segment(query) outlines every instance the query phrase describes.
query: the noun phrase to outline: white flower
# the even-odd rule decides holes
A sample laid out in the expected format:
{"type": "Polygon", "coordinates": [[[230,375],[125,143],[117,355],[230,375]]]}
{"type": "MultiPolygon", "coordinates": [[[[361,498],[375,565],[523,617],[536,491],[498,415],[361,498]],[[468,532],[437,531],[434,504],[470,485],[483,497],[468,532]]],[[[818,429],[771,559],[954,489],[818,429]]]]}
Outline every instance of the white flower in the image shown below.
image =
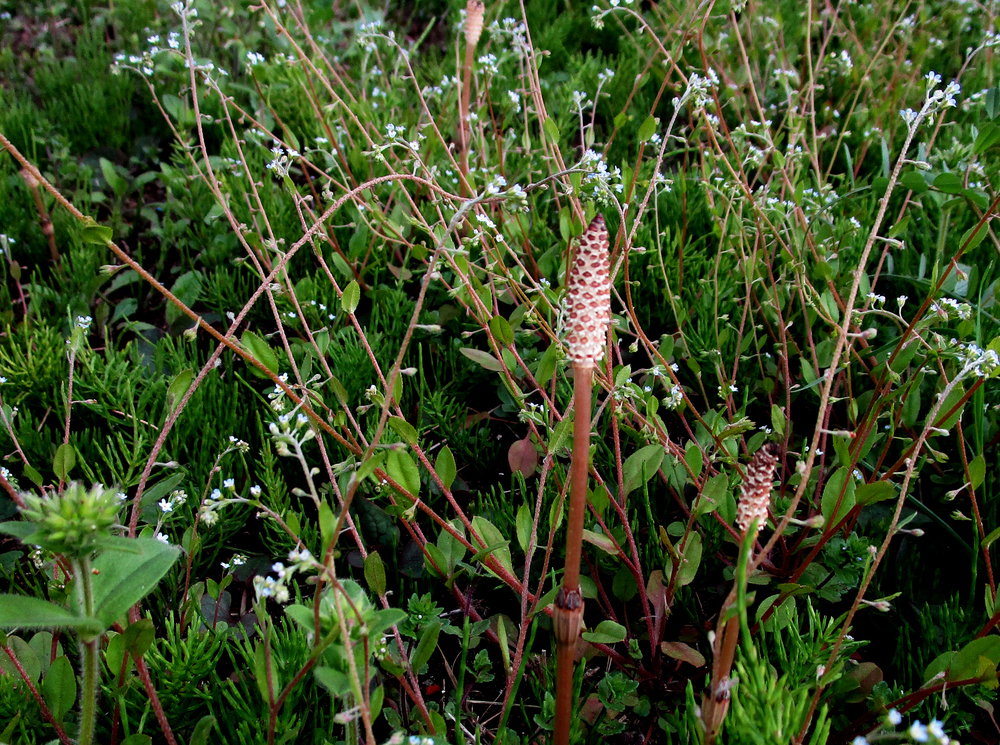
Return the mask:
{"type": "Polygon", "coordinates": [[[227,490],[235,490],[235,482],[233,478],[228,478],[224,480],[223,485],[227,490]]]}
{"type": "Polygon", "coordinates": [[[247,56],[248,61],[251,66],[262,64],[266,61],[262,54],[250,51],[248,51],[246,56],[247,56]]]}
{"type": "Polygon", "coordinates": [[[170,541],[168,536],[160,531],[155,534],[155,539],[167,545],[170,545],[170,541]]]}
{"type": "Polygon", "coordinates": [[[926,726],[922,725],[917,719],[909,728],[908,733],[911,738],[917,742],[928,742],[928,732],[926,726]]]}
{"type": "Polygon", "coordinates": [[[168,513],[173,511],[174,507],[173,503],[169,500],[165,499],[161,499],[158,503],[159,507],[163,513],[168,513]]]}
{"type": "Polygon", "coordinates": [[[250,488],[250,492],[251,496],[255,497],[255,498],[260,496],[262,491],[261,487],[259,485],[255,485],[250,488]]]}
{"type": "Polygon", "coordinates": [[[894,708],[888,712],[887,718],[890,724],[894,726],[898,726],[901,722],[902,718],[901,714],[894,708]]]}

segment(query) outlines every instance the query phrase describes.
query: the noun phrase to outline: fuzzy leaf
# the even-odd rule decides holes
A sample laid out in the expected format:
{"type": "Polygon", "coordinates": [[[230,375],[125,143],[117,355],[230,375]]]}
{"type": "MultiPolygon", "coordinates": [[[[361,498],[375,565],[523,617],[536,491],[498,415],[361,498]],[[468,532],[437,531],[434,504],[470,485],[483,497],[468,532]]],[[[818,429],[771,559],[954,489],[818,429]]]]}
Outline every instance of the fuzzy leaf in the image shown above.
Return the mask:
{"type": "Polygon", "coordinates": [[[107,628],[132,606],[152,591],[180,555],[180,549],[175,546],[165,544],[153,538],[136,538],[117,542],[118,548],[103,551],[93,563],[96,574],[93,581],[93,590],[96,609],[95,614],[107,628]]]}
{"type": "Polygon", "coordinates": [[[98,634],[103,631],[102,625],[95,619],[81,617],[60,606],[37,598],[17,595],[0,595],[0,628],[72,628],[84,633],[98,634]]]}

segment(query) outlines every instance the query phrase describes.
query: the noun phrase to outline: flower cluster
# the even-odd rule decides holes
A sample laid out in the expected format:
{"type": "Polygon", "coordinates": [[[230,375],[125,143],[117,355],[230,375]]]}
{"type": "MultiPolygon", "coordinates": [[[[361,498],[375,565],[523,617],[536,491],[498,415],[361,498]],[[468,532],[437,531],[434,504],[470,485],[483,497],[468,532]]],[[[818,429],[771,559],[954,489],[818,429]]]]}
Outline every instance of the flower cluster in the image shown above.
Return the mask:
{"type": "Polygon", "coordinates": [[[271,569],[278,577],[262,576],[254,576],[253,583],[258,600],[271,598],[280,603],[288,602],[290,595],[287,585],[288,582],[295,573],[301,571],[312,570],[320,566],[307,549],[297,547],[289,553],[288,558],[291,565],[287,566],[282,562],[277,562],[272,565],[271,569]]]}
{"type": "Polygon", "coordinates": [[[181,506],[186,503],[188,496],[186,492],[182,489],[178,489],[171,492],[168,498],[161,499],[158,503],[158,507],[163,514],[173,513],[176,508],[181,506]]]}
{"type": "Polygon", "coordinates": [[[684,103],[691,102],[696,110],[703,109],[711,99],[713,90],[719,83],[719,78],[713,69],[709,68],[705,77],[695,73],[690,75],[685,91],[681,97],[675,97],[672,102],[675,109],[679,109],[684,103]]]}
{"type": "Polygon", "coordinates": [[[293,149],[284,150],[281,146],[277,146],[270,149],[274,157],[266,166],[269,170],[274,170],[279,176],[284,177],[288,176],[289,170],[294,159],[300,157],[300,153],[293,149]]]}
{"type": "Polygon", "coordinates": [[[586,183],[593,184],[593,198],[600,203],[607,203],[612,196],[612,192],[621,194],[624,188],[621,171],[617,166],[609,169],[602,155],[592,150],[586,150],[580,166],[590,171],[585,178],[586,183]]]}
{"type": "MultiPolygon", "coordinates": [[[[959,745],[958,741],[950,738],[945,732],[942,721],[935,719],[931,723],[924,725],[918,720],[914,721],[904,732],[881,732],[864,737],[859,735],[852,740],[852,745],[864,745],[883,740],[899,741],[917,743],[927,743],[931,745],[959,745]]],[[[903,716],[895,709],[891,709],[886,716],[885,723],[886,727],[894,728],[901,724],[903,716]]]]}
{"type": "Polygon", "coordinates": [[[942,320],[948,320],[954,318],[961,320],[970,320],[972,315],[972,307],[967,303],[963,303],[951,298],[944,298],[939,302],[933,302],[930,307],[931,312],[935,314],[942,320]]]}

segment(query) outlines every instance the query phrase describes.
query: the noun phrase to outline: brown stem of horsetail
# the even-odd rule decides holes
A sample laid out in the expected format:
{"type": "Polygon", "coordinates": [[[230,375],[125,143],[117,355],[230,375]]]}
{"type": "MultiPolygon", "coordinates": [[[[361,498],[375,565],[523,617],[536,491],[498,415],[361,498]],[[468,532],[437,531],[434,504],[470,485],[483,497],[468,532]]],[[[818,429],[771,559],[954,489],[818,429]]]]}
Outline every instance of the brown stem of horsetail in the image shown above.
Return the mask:
{"type": "MultiPolygon", "coordinates": [[[[560,608],[560,600],[570,598],[581,599],[579,583],[584,518],[587,495],[593,366],[576,363],[574,367],[574,421],[570,500],[567,525],[565,563],[562,588],[555,612],[582,616],[582,599],[580,607],[560,608]]],[[[555,745],[568,745],[572,719],[572,701],[576,638],[575,633],[564,639],[557,632],[557,666],[555,724],[553,741],[555,745]]]]}

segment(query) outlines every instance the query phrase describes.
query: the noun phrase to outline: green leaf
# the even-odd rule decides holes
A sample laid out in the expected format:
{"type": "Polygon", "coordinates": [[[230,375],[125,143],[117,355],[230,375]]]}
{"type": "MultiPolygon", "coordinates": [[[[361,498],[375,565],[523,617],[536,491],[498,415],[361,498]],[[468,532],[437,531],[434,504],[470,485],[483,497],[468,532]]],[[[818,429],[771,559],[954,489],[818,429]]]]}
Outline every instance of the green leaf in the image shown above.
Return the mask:
{"type": "Polygon", "coordinates": [[[627,632],[625,627],[611,620],[603,620],[593,631],[583,632],[582,636],[584,640],[594,644],[604,644],[608,645],[617,643],[623,641],[627,637],[627,632]]]}
{"type": "Polygon", "coordinates": [[[857,486],[855,494],[856,503],[863,506],[877,502],[891,499],[896,496],[896,491],[895,487],[891,482],[885,481],[875,481],[877,482],[862,484],[857,486]]]}
{"type": "Polygon", "coordinates": [[[697,531],[692,530],[683,546],[682,555],[682,561],[677,573],[677,586],[686,586],[692,582],[696,574],[701,562],[703,552],[703,548],[701,536],[697,531]]]}
{"type": "MultiPolygon", "coordinates": [[[[29,464],[23,464],[23,473],[37,486],[41,488],[44,484],[44,480],[40,473],[33,467],[29,464]]],[[[9,416],[7,421],[10,421],[9,416]]]]}
{"type": "Polygon", "coordinates": [[[42,684],[42,690],[46,704],[57,721],[61,722],[66,713],[74,706],[77,696],[77,685],[75,673],[72,664],[67,656],[59,656],[52,662],[42,684]]]}
{"type": "Polygon", "coordinates": [[[933,183],[934,187],[946,193],[955,194],[959,194],[964,187],[962,180],[959,176],[953,173],[941,173],[935,178],[933,183]]]}
{"type": "MultiPolygon", "coordinates": [[[[464,558],[467,552],[465,545],[446,530],[442,528],[437,541],[437,547],[445,559],[448,566],[449,573],[452,573],[458,565],[464,558]]],[[[464,536],[465,532],[464,526],[456,519],[451,522],[451,526],[455,529],[458,534],[464,536]]]]}
{"type": "Polygon", "coordinates": [[[374,454],[369,458],[363,462],[357,472],[357,481],[361,481],[373,473],[376,469],[381,467],[385,461],[387,454],[385,450],[374,454]]]}
{"type": "Polygon", "coordinates": [[[81,232],[81,238],[84,242],[104,246],[111,242],[113,237],[113,228],[106,226],[100,225],[89,218],[89,224],[85,225],[81,232]]]}
{"type": "Polygon", "coordinates": [[[967,230],[960,239],[958,244],[960,247],[964,246],[966,251],[970,251],[978,247],[986,237],[989,231],[987,225],[974,225],[967,230]]]}
{"type": "Polygon", "coordinates": [[[928,190],[927,184],[922,175],[917,170],[910,170],[903,174],[900,179],[902,185],[916,194],[922,194],[928,190]]]}
{"type": "MultiPolygon", "coordinates": [[[[278,358],[264,339],[252,331],[246,330],[241,336],[240,342],[244,349],[257,361],[270,371],[276,375],[279,371],[279,365],[278,358]]],[[[266,377],[260,371],[255,369],[256,375],[266,377]]]]}
{"type": "Polygon", "coordinates": [[[217,722],[214,716],[210,715],[205,715],[200,719],[195,727],[189,740],[188,745],[208,745],[209,736],[211,735],[213,728],[217,728],[217,722]]]}
{"type": "MultiPolygon", "coordinates": [[[[19,662],[28,680],[37,683],[42,673],[43,661],[47,662],[51,653],[51,634],[49,634],[50,647],[36,652],[35,647],[16,635],[7,636],[2,634],[2,646],[7,646],[19,662]]],[[[21,673],[5,652],[0,652],[0,675],[5,673],[11,676],[16,680],[22,680],[21,673]]],[[[47,634],[50,632],[38,632],[47,634]]]]}
{"type": "Polygon", "coordinates": [[[841,467],[830,477],[825,485],[821,501],[821,507],[825,522],[826,530],[832,530],[842,520],[855,505],[856,501],[856,486],[853,474],[849,468],[841,467]],[[840,503],[839,510],[837,506],[838,499],[840,503]],[[843,498],[840,497],[843,490],[843,498]]]}
{"type": "Polygon", "coordinates": [[[122,539],[115,543],[119,548],[105,549],[92,564],[97,572],[93,579],[93,591],[97,617],[106,627],[110,626],[150,592],[154,589],[180,555],[180,549],[175,546],[165,544],[153,538],[122,539]]]}
{"type": "Polygon", "coordinates": [[[357,281],[353,280],[344,288],[341,300],[341,306],[344,312],[349,314],[353,314],[357,308],[360,300],[360,288],[357,281]]]}
{"type": "Polygon", "coordinates": [[[547,347],[538,365],[535,375],[537,381],[540,386],[545,386],[551,379],[555,371],[558,358],[559,345],[554,343],[547,347]]]}
{"type": "Polygon", "coordinates": [[[969,463],[968,468],[970,477],[970,481],[972,489],[977,489],[984,483],[986,470],[986,463],[983,455],[979,454],[969,463]]]}
{"type": "Polygon", "coordinates": [[[321,666],[314,669],[314,675],[317,681],[335,697],[342,697],[350,694],[352,690],[350,680],[347,675],[340,671],[330,667],[321,666]]]}
{"type": "Polygon", "coordinates": [[[333,538],[333,532],[336,525],[336,518],[328,503],[322,502],[319,508],[318,514],[323,545],[328,546],[333,538]]]}
{"type": "Polygon", "coordinates": [[[104,629],[98,620],[77,616],[65,608],[37,598],[17,595],[0,595],[0,628],[72,628],[84,633],[93,634],[100,634],[104,629]]]}
{"type": "Polygon", "coordinates": [[[342,406],[346,406],[348,402],[348,395],[346,389],[336,376],[330,376],[329,384],[339,402],[342,406]]]}
{"type": "Polygon", "coordinates": [[[455,460],[453,455],[449,448],[445,445],[439,451],[435,463],[435,470],[445,489],[450,490],[457,473],[455,460]]]}
{"type": "Polygon", "coordinates": [[[583,540],[601,549],[608,554],[612,556],[618,556],[619,552],[615,544],[609,536],[603,533],[598,533],[584,528],[582,535],[583,540]]]}
{"type": "Polygon", "coordinates": [[[645,446],[628,457],[623,467],[624,473],[624,482],[623,493],[627,495],[647,482],[656,474],[664,455],[664,448],[658,444],[645,446]]]}
{"type": "Polygon", "coordinates": [[[554,144],[558,144],[560,137],[559,128],[552,117],[548,117],[545,121],[543,127],[545,133],[550,142],[554,144]]]}
{"type": "Polygon", "coordinates": [[[389,418],[388,424],[398,435],[402,437],[404,441],[412,447],[417,446],[417,433],[414,427],[401,417],[394,416],[389,418]]]}
{"type": "MultiPolygon", "coordinates": [[[[964,386],[959,384],[951,391],[939,408],[937,414],[938,417],[945,417],[960,401],[965,396],[964,386]]],[[[961,416],[963,409],[961,407],[952,414],[946,418],[933,423],[936,428],[946,430],[950,430],[955,424],[961,416]]]]}
{"type": "Polygon", "coordinates": [[[113,164],[102,156],[99,160],[100,168],[105,179],[114,192],[117,197],[121,198],[125,193],[128,187],[128,183],[116,170],[113,164]]]}
{"type": "Polygon", "coordinates": [[[386,576],[384,563],[377,551],[373,551],[365,558],[364,565],[364,575],[367,583],[374,594],[381,597],[386,593],[386,576]]]}
{"type": "Polygon", "coordinates": [[[978,155],[985,152],[1000,142],[1000,127],[994,122],[987,122],[981,127],[973,148],[974,154],[978,155]]]}
{"type": "Polygon", "coordinates": [[[474,546],[478,543],[481,548],[475,557],[481,561],[485,561],[489,555],[493,555],[498,562],[508,573],[513,574],[513,569],[510,551],[508,547],[509,542],[498,529],[488,520],[480,516],[475,516],[472,521],[473,528],[478,536],[472,540],[474,546]]]}
{"type": "Polygon", "coordinates": [[[638,594],[638,586],[634,576],[629,568],[623,564],[620,566],[613,579],[612,586],[613,593],[615,597],[624,602],[628,602],[638,594]]]}
{"type": "Polygon", "coordinates": [[[402,622],[408,616],[407,612],[397,608],[390,608],[381,610],[375,612],[374,619],[369,625],[369,635],[374,638],[382,635],[388,629],[402,622]]]}
{"type": "Polygon", "coordinates": [[[649,140],[656,131],[657,123],[657,119],[649,115],[640,127],[638,131],[637,138],[639,142],[645,142],[649,140]]]}
{"type": "Polygon", "coordinates": [[[994,635],[989,635],[984,637],[972,640],[956,653],[949,666],[947,678],[950,681],[967,680],[965,679],[996,677],[996,667],[1000,659],[1000,636],[994,635]]]}
{"type": "Polygon", "coordinates": [[[8,521],[0,522],[0,533],[4,533],[18,537],[24,543],[35,543],[28,538],[34,535],[38,530],[36,524],[31,522],[10,520],[8,521]]]}
{"type": "Polygon", "coordinates": [[[127,627],[123,635],[123,644],[134,660],[142,658],[155,639],[155,631],[152,620],[148,618],[142,618],[127,627]]]}
{"type": "Polygon", "coordinates": [[[57,449],[53,461],[53,470],[56,476],[61,480],[66,480],[70,471],[74,468],[76,461],[76,457],[75,450],[71,443],[63,443],[57,449]]]}
{"type": "Polygon", "coordinates": [[[403,489],[407,491],[409,497],[415,499],[419,497],[421,483],[417,465],[409,453],[395,450],[390,450],[387,456],[385,469],[390,478],[403,489]]]}
{"type": "Polygon", "coordinates": [[[274,691],[276,696],[281,689],[277,678],[277,661],[273,654],[267,655],[268,641],[263,639],[254,648],[254,677],[263,702],[272,701],[269,691],[268,668],[270,668],[270,689],[274,691]],[[271,657],[271,663],[268,667],[267,656],[271,657]]]}
{"type": "Polygon", "coordinates": [[[728,489],[728,476],[721,474],[710,479],[705,485],[700,496],[696,502],[694,510],[696,517],[713,512],[722,502],[728,489]]]}
{"type": "Polygon", "coordinates": [[[175,375],[168,388],[167,393],[167,406],[169,411],[173,412],[177,405],[186,393],[195,377],[194,371],[190,368],[180,371],[175,375]]]}
{"type": "Polygon", "coordinates": [[[493,335],[499,343],[508,346],[512,345],[514,341],[514,337],[512,329],[508,321],[501,316],[496,316],[490,320],[489,327],[493,335]]]}
{"type": "Polygon", "coordinates": [[[440,621],[436,620],[427,625],[423,632],[415,650],[412,655],[410,660],[414,673],[417,673],[430,659],[436,647],[442,625],[440,621]]]}
{"type": "Polygon", "coordinates": [[[564,416],[562,420],[556,425],[549,440],[547,448],[550,453],[556,453],[565,443],[569,437],[573,427],[573,418],[570,416],[564,416]]]}
{"type": "Polygon", "coordinates": [[[504,368],[503,364],[492,355],[484,351],[472,348],[460,348],[459,351],[465,356],[474,362],[486,369],[495,372],[501,372],[504,368]]]}
{"type": "MultiPolygon", "coordinates": [[[[198,301],[202,291],[201,274],[196,271],[189,271],[178,277],[171,288],[171,292],[176,299],[182,303],[189,309],[198,301]]],[[[172,301],[166,306],[166,318],[168,325],[172,325],[180,318],[187,315],[172,301]]]]}
{"type": "Polygon", "coordinates": [[[704,455],[697,442],[689,442],[685,449],[685,455],[684,460],[693,473],[695,477],[699,476],[704,465],[704,455]]]}

